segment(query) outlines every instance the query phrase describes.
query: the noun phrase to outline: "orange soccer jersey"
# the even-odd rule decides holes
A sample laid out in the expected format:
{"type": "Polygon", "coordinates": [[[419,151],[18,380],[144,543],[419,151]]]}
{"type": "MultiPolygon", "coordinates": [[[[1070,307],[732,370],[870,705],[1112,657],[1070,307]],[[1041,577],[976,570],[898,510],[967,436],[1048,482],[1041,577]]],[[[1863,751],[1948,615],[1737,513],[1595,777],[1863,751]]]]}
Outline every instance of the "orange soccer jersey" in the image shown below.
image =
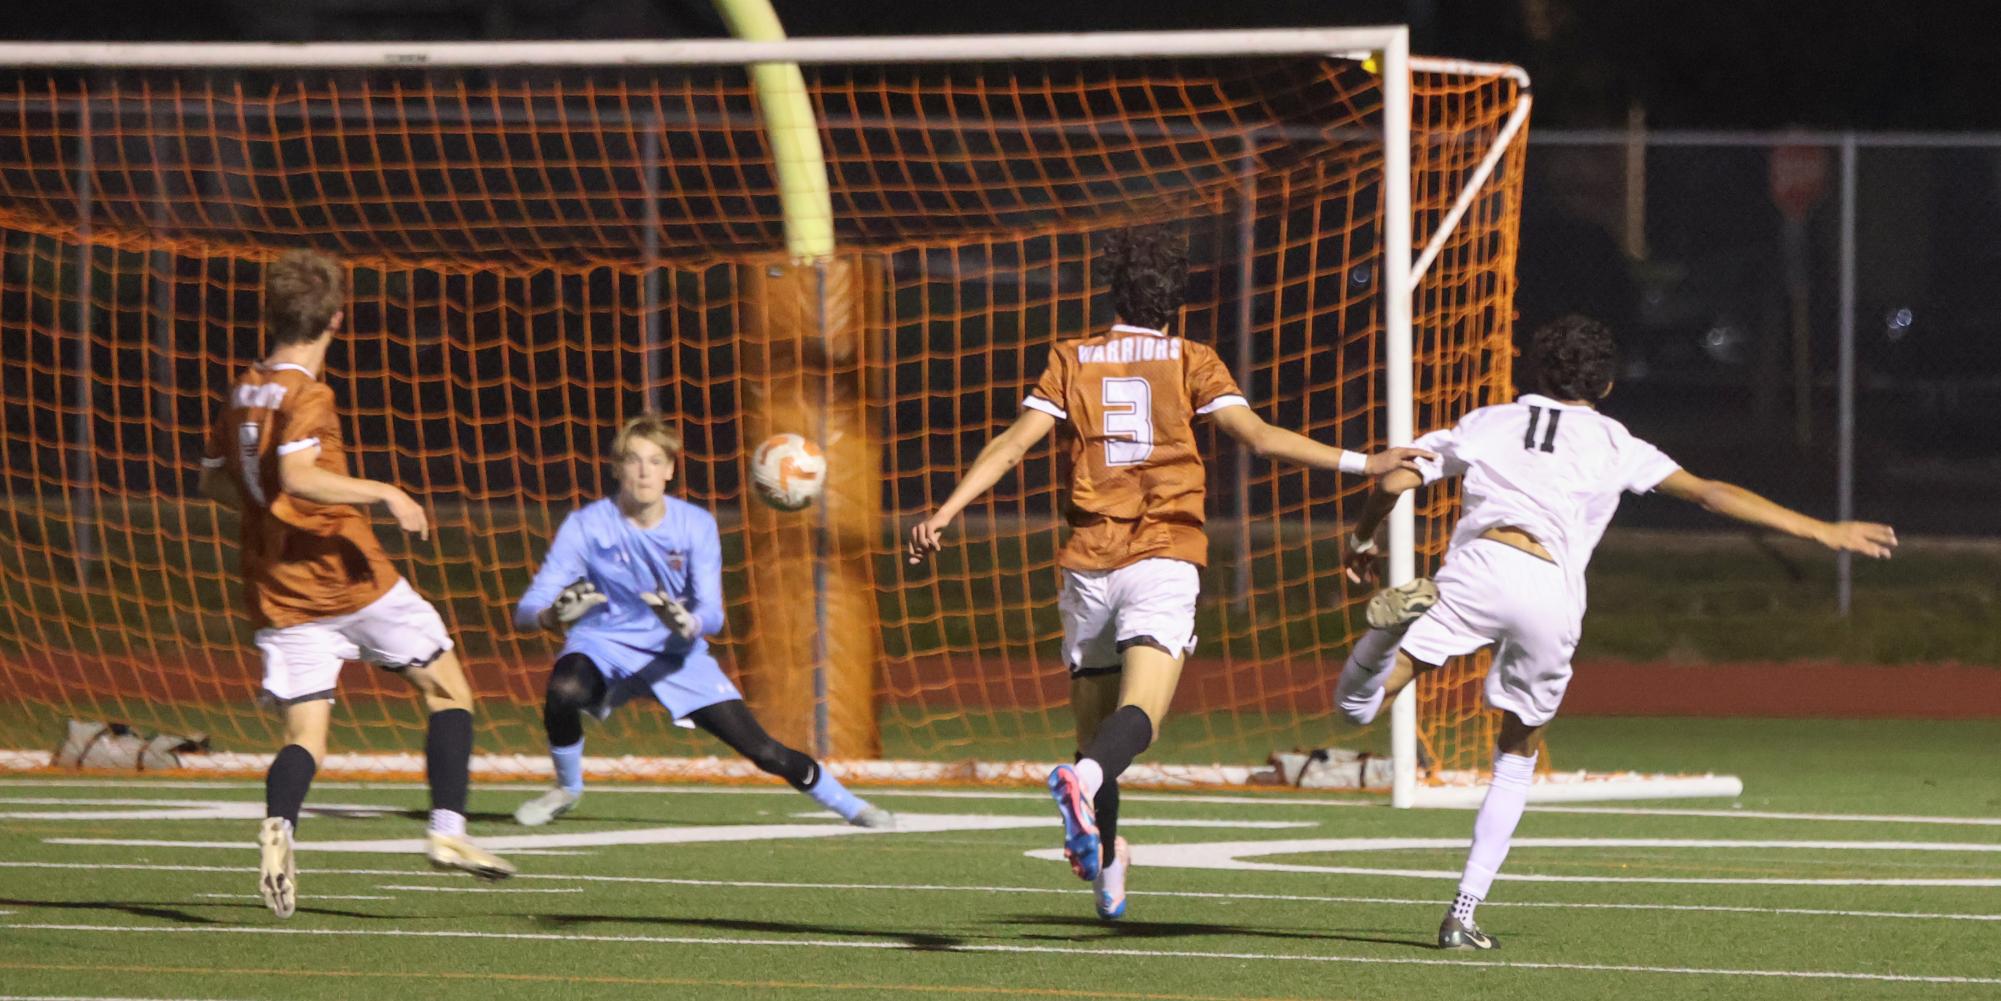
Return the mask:
{"type": "Polygon", "coordinates": [[[300,365],[259,366],[249,367],[235,384],[210,433],[204,466],[225,468],[245,502],[241,517],[241,564],[246,608],[254,622],[277,628],[358,611],[386,593],[401,578],[383,552],[366,517],[350,505],[320,505],[282,492],[278,466],[280,456],[317,446],[316,466],[344,475],[349,473],[331,389],[300,365]]]}
{"type": "Polygon", "coordinates": [[[1120,324],[1100,336],[1058,343],[1051,351],[1046,371],[1023,404],[1069,422],[1072,481],[1065,513],[1072,529],[1058,562],[1076,570],[1112,570],[1148,557],[1172,558],[1206,566],[1207,542],[1204,532],[1206,475],[1191,426],[1194,416],[1248,403],[1213,348],[1159,331],[1120,324]]]}

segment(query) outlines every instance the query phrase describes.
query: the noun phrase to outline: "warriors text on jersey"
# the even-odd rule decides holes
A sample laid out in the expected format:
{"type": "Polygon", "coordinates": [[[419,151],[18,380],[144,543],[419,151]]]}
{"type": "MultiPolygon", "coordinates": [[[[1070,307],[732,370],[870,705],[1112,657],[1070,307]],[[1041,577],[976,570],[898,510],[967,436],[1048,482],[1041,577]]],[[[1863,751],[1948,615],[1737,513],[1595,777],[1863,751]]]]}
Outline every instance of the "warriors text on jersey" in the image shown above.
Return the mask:
{"type": "Polygon", "coordinates": [[[359,611],[389,591],[401,578],[380,548],[367,518],[350,504],[317,504],[283,492],[278,464],[282,456],[317,447],[316,466],[346,476],[348,468],[331,389],[301,365],[256,365],[247,368],[233,387],[209,435],[203,466],[227,470],[245,504],[241,516],[241,565],[246,609],[257,625],[278,628],[359,611]]]}
{"type": "Polygon", "coordinates": [[[1071,424],[1072,479],[1065,513],[1072,529],[1058,563],[1073,570],[1107,570],[1154,556],[1205,565],[1207,544],[1204,532],[1205,471],[1191,426],[1194,416],[1248,403],[1212,348],[1158,331],[1120,324],[1101,336],[1060,342],[1051,350],[1046,370],[1023,404],[1071,424]]]}

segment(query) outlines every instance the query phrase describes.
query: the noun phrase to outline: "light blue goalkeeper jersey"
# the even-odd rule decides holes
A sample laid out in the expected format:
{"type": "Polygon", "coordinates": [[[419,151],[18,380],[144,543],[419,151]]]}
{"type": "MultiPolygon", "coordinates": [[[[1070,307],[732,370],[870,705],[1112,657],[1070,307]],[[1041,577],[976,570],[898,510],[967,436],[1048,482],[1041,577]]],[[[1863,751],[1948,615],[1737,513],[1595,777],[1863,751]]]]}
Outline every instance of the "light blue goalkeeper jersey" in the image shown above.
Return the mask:
{"type": "Polygon", "coordinates": [[[612,675],[638,674],[656,660],[708,661],[706,636],[723,629],[720,540],[716,521],[709,511],[670,496],[661,522],[644,530],[623,518],[614,499],[600,499],[572,513],[564,521],[516,612],[517,627],[536,630],[538,617],[570,583],[587,578],[610,600],[587,612],[569,628],[563,653],[583,653],[612,675]],[[665,590],[682,602],[699,622],[699,634],[691,643],[672,634],[640,596],[641,592],[665,590]]]}

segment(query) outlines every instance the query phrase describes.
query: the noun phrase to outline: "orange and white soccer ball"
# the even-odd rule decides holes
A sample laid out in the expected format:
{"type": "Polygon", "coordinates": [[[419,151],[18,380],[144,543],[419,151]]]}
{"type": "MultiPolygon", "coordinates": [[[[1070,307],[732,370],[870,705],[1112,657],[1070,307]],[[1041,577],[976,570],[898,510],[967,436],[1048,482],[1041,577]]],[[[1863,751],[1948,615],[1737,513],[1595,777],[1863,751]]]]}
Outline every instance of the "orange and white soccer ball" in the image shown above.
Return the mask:
{"type": "Polygon", "coordinates": [[[766,439],[752,455],[751,469],[755,491],[765,503],[780,510],[793,511],[807,507],[820,497],[825,485],[827,465],[825,456],[817,446],[796,433],[781,433],[766,439]]]}

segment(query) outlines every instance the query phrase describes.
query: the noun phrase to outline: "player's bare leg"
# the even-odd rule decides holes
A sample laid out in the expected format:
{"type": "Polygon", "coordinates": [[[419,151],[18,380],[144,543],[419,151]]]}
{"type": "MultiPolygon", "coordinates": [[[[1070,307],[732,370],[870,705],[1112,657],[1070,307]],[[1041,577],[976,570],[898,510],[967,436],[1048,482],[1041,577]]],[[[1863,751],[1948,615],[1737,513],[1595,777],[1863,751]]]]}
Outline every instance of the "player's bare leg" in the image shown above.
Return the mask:
{"type": "Polygon", "coordinates": [[[267,812],[259,830],[260,862],[259,895],[274,914],[287,919],[296,911],[298,884],[293,839],[302,804],[325,751],[332,703],[322,698],[284,706],[285,743],[274,759],[266,778],[267,812]]]}
{"type": "MultiPolygon", "coordinates": [[[[1094,883],[1095,904],[1098,915],[1109,920],[1121,917],[1125,914],[1125,876],[1129,865],[1125,842],[1117,833],[1119,810],[1119,786],[1116,777],[1106,776],[1091,801],[1095,822],[1099,830],[1101,867],[1094,883]]],[[[1121,669],[1072,675],[1071,683],[1071,705],[1076,723],[1076,759],[1081,761],[1100,727],[1120,705],[1121,669]]]]}
{"type": "Polygon", "coordinates": [[[1122,644],[1118,707],[1098,725],[1075,766],[1060,766],[1050,775],[1050,787],[1065,823],[1065,852],[1079,878],[1096,881],[1103,867],[1102,841],[1092,805],[1107,782],[1113,782],[1156,737],[1181,674],[1182,660],[1149,639],[1142,638],[1122,644]]]}
{"type": "Polygon", "coordinates": [[[1440,927],[1438,941],[1441,948],[1487,950],[1499,947],[1497,941],[1480,930],[1475,920],[1474,909],[1483,900],[1506,857],[1513,834],[1524,811],[1529,787],[1542,742],[1541,727],[1524,724],[1513,712],[1504,712],[1489,789],[1476,817],[1471,846],[1457,894],[1440,927]]]}
{"type": "Polygon", "coordinates": [[[403,675],[422,696],[429,714],[426,750],[427,777],[431,792],[432,807],[428,831],[428,856],[434,868],[463,870],[482,879],[496,880],[514,875],[515,866],[474,844],[464,833],[472,736],[472,694],[461,664],[449,649],[426,665],[404,669],[403,675]]]}

